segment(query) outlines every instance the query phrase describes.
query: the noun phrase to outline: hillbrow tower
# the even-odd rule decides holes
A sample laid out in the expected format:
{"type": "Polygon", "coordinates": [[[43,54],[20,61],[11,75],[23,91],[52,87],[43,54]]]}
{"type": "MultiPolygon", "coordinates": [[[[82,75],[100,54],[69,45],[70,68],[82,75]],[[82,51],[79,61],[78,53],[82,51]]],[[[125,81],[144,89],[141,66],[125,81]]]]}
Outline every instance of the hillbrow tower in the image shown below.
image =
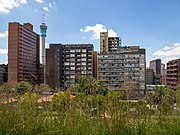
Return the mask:
{"type": "Polygon", "coordinates": [[[47,27],[45,23],[44,22],[44,15],[43,17],[43,21],[40,26],[41,36],[41,43],[42,47],[41,54],[42,52],[41,57],[42,57],[41,60],[43,66],[44,72],[44,84],[46,84],[46,67],[45,56],[46,58],[45,51],[45,43],[46,33],[47,27]]]}

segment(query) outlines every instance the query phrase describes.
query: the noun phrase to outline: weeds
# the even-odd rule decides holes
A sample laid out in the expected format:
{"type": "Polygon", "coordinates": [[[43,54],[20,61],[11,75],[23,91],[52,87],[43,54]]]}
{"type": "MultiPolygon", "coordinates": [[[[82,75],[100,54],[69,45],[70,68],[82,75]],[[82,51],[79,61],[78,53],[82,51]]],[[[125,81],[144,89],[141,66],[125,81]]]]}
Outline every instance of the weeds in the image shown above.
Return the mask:
{"type": "Polygon", "coordinates": [[[12,103],[6,104],[0,104],[0,134],[19,134],[24,135],[22,134],[30,135],[34,134],[45,135],[64,135],[68,134],[77,135],[115,135],[120,134],[124,135],[135,134],[146,134],[150,135],[163,134],[161,135],[170,134],[180,134],[180,117],[175,113],[171,113],[169,114],[161,112],[161,114],[158,109],[153,111],[147,108],[147,103],[140,101],[135,103],[131,102],[122,102],[119,98],[118,94],[116,93],[107,94],[106,96],[102,95],[90,95],[80,94],[73,98],[70,98],[70,94],[66,93],[63,95],[62,93],[55,96],[53,101],[50,103],[41,103],[41,104],[34,102],[30,104],[27,100],[22,100],[16,104],[12,103]]]}

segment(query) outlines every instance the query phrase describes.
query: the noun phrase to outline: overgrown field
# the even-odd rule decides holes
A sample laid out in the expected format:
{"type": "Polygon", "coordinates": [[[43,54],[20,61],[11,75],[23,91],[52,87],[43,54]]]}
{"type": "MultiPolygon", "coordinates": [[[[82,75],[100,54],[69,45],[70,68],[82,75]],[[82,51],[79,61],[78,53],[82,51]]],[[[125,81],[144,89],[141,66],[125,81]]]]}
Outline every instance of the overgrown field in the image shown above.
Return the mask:
{"type": "Polygon", "coordinates": [[[27,93],[20,98],[18,103],[14,103],[0,104],[0,134],[19,135],[27,134],[32,135],[36,134],[43,135],[81,135],[120,135],[118,134],[126,135],[133,134],[164,135],[168,134],[176,135],[180,135],[180,115],[178,111],[172,108],[166,109],[161,109],[160,105],[156,108],[149,108],[148,103],[144,101],[133,102],[129,101],[125,101],[119,100],[120,94],[117,92],[110,92],[105,96],[100,94],[94,95],[88,95],[81,93],[72,98],[68,92],[56,94],[53,98],[52,102],[44,103],[37,103],[37,99],[35,95],[31,93],[27,93]]]}
{"type": "Polygon", "coordinates": [[[65,92],[60,92],[61,90],[56,89],[56,94],[52,95],[50,100],[39,100],[43,95],[42,93],[51,91],[49,87],[41,85],[39,86],[34,86],[26,82],[18,82],[14,90],[6,84],[0,87],[0,134],[5,135],[37,135],[35,134],[44,135],[140,135],[180,135],[180,86],[176,91],[166,88],[158,87],[153,91],[148,94],[141,100],[129,100],[129,92],[133,93],[133,89],[125,89],[124,96],[120,88],[117,92],[113,91],[93,78],[83,78],[85,77],[79,79],[76,85],[68,88],[65,92]],[[69,93],[75,93],[74,97],[69,93]]]}

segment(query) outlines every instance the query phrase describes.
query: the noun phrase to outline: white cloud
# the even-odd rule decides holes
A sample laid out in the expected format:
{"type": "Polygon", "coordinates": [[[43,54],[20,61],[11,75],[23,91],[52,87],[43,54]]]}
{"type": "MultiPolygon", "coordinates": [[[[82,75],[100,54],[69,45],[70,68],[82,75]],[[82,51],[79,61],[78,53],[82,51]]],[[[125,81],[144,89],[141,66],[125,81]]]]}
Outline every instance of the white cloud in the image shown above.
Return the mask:
{"type": "Polygon", "coordinates": [[[171,60],[180,58],[180,43],[174,43],[173,45],[169,46],[165,46],[165,47],[160,49],[160,50],[154,52],[153,55],[157,57],[161,57],[161,58],[164,64],[165,63],[166,63],[171,60]]]}
{"type": "Polygon", "coordinates": [[[165,64],[166,63],[171,60],[178,59],[180,57],[167,57],[162,60],[165,64]]]}
{"type": "Polygon", "coordinates": [[[0,62],[0,64],[8,64],[8,61],[4,61],[6,62],[0,62]]]}
{"type": "Polygon", "coordinates": [[[43,7],[44,10],[48,12],[49,12],[49,8],[47,7],[43,7]]]}
{"type": "Polygon", "coordinates": [[[56,3],[54,1],[53,3],[49,3],[48,5],[43,7],[43,10],[47,12],[49,12],[52,8],[55,9],[56,9],[56,3]]]}
{"type": "Polygon", "coordinates": [[[39,3],[43,3],[43,0],[34,0],[39,3]]]}
{"type": "Polygon", "coordinates": [[[8,49],[0,49],[0,55],[7,55],[8,51],[8,49]]]}
{"type": "Polygon", "coordinates": [[[18,2],[22,4],[27,4],[27,0],[15,0],[18,2]]]}
{"type": "Polygon", "coordinates": [[[49,3],[49,7],[52,8],[52,3],[49,3]]]}
{"type": "Polygon", "coordinates": [[[8,31],[4,31],[6,32],[0,33],[0,38],[6,38],[8,35],[8,31]]]}
{"type": "Polygon", "coordinates": [[[0,13],[9,13],[11,9],[16,8],[14,7],[18,7],[23,4],[27,4],[27,0],[0,0],[0,13]]]}
{"type": "Polygon", "coordinates": [[[169,50],[173,47],[166,46],[163,48],[161,49],[167,51],[165,50],[169,50]]]}
{"type": "Polygon", "coordinates": [[[166,46],[163,48],[153,53],[153,55],[158,56],[180,56],[180,43],[176,43],[172,46],[166,46]]]}
{"type": "MultiPolygon", "coordinates": [[[[80,31],[85,33],[89,32],[93,32],[92,39],[99,39],[100,37],[100,32],[104,32],[107,31],[106,25],[105,27],[103,24],[97,24],[93,26],[86,26],[84,29],[82,28],[81,27],[80,31]]],[[[111,37],[117,37],[117,33],[112,29],[108,29],[108,36],[111,37]]]]}

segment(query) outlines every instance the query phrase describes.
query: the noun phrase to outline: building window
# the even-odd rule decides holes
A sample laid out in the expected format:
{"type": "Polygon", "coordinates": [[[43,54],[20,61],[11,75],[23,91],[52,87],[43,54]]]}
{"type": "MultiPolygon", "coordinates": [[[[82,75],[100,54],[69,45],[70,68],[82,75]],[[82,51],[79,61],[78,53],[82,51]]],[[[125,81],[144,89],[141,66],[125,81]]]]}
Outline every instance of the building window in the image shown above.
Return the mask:
{"type": "Polygon", "coordinates": [[[81,61],[86,61],[86,58],[81,58],[81,61]]]}
{"type": "Polygon", "coordinates": [[[70,57],[75,57],[75,54],[70,54],[70,57]]]}
{"type": "Polygon", "coordinates": [[[81,52],[81,50],[79,49],[77,49],[76,52],[81,52]]]}
{"type": "Polygon", "coordinates": [[[69,62],[65,62],[65,65],[69,65],[69,62]]]}
{"type": "Polygon", "coordinates": [[[86,49],[82,49],[82,52],[86,52],[86,49]]]}
{"type": "Polygon", "coordinates": [[[70,67],[71,70],[75,70],[75,67],[70,67]]]}
{"type": "Polygon", "coordinates": [[[75,50],[70,50],[70,52],[75,52],[75,50]]]}
{"type": "Polygon", "coordinates": [[[81,57],[86,57],[86,54],[81,54],[81,57]]]}

